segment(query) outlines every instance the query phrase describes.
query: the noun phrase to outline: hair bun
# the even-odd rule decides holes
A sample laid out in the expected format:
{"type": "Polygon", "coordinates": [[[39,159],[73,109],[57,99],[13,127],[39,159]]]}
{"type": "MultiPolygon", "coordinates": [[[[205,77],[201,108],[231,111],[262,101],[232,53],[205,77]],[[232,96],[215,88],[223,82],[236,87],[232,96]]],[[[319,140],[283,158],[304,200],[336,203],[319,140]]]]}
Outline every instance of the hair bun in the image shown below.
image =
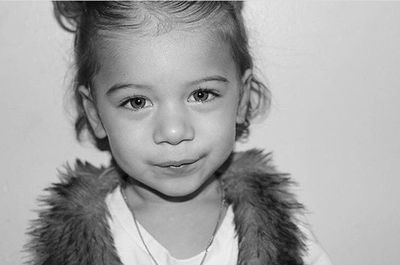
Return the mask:
{"type": "Polygon", "coordinates": [[[60,26],[65,30],[69,32],[76,32],[79,26],[82,14],[86,12],[87,7],[85,1],[53,1],[54,13],[56,19],[60,26]]]}

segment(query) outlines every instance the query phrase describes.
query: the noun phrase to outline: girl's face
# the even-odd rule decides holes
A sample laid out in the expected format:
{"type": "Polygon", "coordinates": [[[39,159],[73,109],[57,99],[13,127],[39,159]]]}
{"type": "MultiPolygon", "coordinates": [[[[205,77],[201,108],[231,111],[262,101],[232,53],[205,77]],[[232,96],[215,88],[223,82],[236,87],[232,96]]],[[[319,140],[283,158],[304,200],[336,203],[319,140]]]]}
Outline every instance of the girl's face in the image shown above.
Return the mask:
{"type": "MultiPolygon", "coordinates": [[[[107,48],[103,48],[100,57],[101,68],[94,81],[96,103],[85,100],[86,113],[97,137],[101,138],[108,137],[113,157],[121,168],[130,176],[166,196],[184,196],[196,191],[222,164],[233,150],[235,142],[235,123],[243,121],[248,92],[244,82],[251,72],[247,70],[244,76],[238,76],[237,68],[231,54],[229,46],[208,33],[200,31],[193,32],[174,31],[155,37],[143,37],[127,36],[122,39],[108,41],[107,48]]],[[[83,93],[87,93],[84,88],[80,88],[83,93]]]]}

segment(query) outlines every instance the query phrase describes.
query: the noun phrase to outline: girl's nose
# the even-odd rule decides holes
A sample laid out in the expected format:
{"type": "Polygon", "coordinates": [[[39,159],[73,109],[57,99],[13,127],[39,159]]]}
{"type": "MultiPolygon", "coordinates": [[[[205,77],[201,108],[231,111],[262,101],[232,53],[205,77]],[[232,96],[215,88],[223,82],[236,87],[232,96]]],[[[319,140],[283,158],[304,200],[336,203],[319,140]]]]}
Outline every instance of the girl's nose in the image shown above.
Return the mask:
{"type": "Polygon", "coordinates": [[[157,144],[161,144],[164,143],[172,145],[176,145],[184,141],[190,141],[194,139],[194,129],[192,125],[192,122],[184,110],[175,110],[173,111],[163,111],[158,117],[153,135],[154,142],[157,144]]]}

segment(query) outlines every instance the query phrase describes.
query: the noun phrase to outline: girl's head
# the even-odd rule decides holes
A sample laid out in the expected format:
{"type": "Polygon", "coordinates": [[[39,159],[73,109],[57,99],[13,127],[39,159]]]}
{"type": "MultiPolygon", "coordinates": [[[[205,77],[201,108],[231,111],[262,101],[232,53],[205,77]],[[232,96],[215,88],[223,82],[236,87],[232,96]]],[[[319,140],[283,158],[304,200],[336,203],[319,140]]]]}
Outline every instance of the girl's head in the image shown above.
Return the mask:
{"type": "Polygon", "coordinates": [[[173,196],[187,194],[197,189],[227,158],[232,151],[236,139],[246,136],[250,120],[266,106],[268,95],[266,87],[252,75],[253,63],[248,50],[246,34],[241,14],[242,2],[137,2],[55,2],[55,13],[58,20],[65,29],[75,32],[75,54],[77,69],[75,84],[75,95],[78,111],[76,127],[78,137],[83,130],[89,129],[99,147],[109,149],[118,165],[127,173],[148,186],[164,194],[173,196]]]}
{"type": "MultiPolygon", "coordinates": [[[[92,129],[89,125],[87,117],[83,108],[82,97],[77,88],[81,85],[94,89],[93,79],[101,66],[98,59],[99,45],[101,41],[123,34],[134,34],[139,38],[144,35],[155,35],[164,33],[176,28],[187,29],[206,28],[222,41],[229,43],[232,55],[238,68],[238,74],[243,75],[246,69],[253,69],[253,61],[249,51],[246,32],[241,12],[243,4],[241,1],[225,2],[210,1],[202,2],[177,2],[173,1],[153,2],[91,2],[72,1],[68,2],[54,2],[55,15],[62,28],[75,34],[74,48],[76,65],[76,75],[74,85],[74,95],[76,103],[77,115],[75,125],[76,134],[79,141],[82,133],[87,130],[93,138],[100,149],[108,149],[108,140],[95,138],[92,129]]],[[[236,127],[236,139],[243,139],[248,136],[251,119],[265,111],[269,105],[269,90],[253,74],[248,80],[252,94],[252,100],[248,102],[244,123],[238,123],[236,127]]]]}

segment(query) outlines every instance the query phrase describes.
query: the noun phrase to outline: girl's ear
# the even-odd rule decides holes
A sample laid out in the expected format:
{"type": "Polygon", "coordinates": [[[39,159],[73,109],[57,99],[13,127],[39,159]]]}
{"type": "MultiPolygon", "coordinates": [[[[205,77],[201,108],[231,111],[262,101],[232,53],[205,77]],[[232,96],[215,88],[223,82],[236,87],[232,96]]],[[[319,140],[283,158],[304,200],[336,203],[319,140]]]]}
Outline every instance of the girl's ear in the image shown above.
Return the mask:
{"type": "Polygon", "coordinates": [[[80,86],[79,86],[78,90],[82,98],[83,105],[86,116],[94,133],[97,138],[101,139],[106,137],[107,135],[102,123],[97,109],[93,98],[88,88],[82,85],[80,86]]]}
{"type": "Polygon", "coordinates": [[[245,122],[248,109],[248,105],[250,100],[250,96],[252,73],[252,69],[247,69],[242,76],[241,81],[241,85],[239,97],[239,102],[237,116],[236,123],[238,124],[242,124],[245,122]]]}

